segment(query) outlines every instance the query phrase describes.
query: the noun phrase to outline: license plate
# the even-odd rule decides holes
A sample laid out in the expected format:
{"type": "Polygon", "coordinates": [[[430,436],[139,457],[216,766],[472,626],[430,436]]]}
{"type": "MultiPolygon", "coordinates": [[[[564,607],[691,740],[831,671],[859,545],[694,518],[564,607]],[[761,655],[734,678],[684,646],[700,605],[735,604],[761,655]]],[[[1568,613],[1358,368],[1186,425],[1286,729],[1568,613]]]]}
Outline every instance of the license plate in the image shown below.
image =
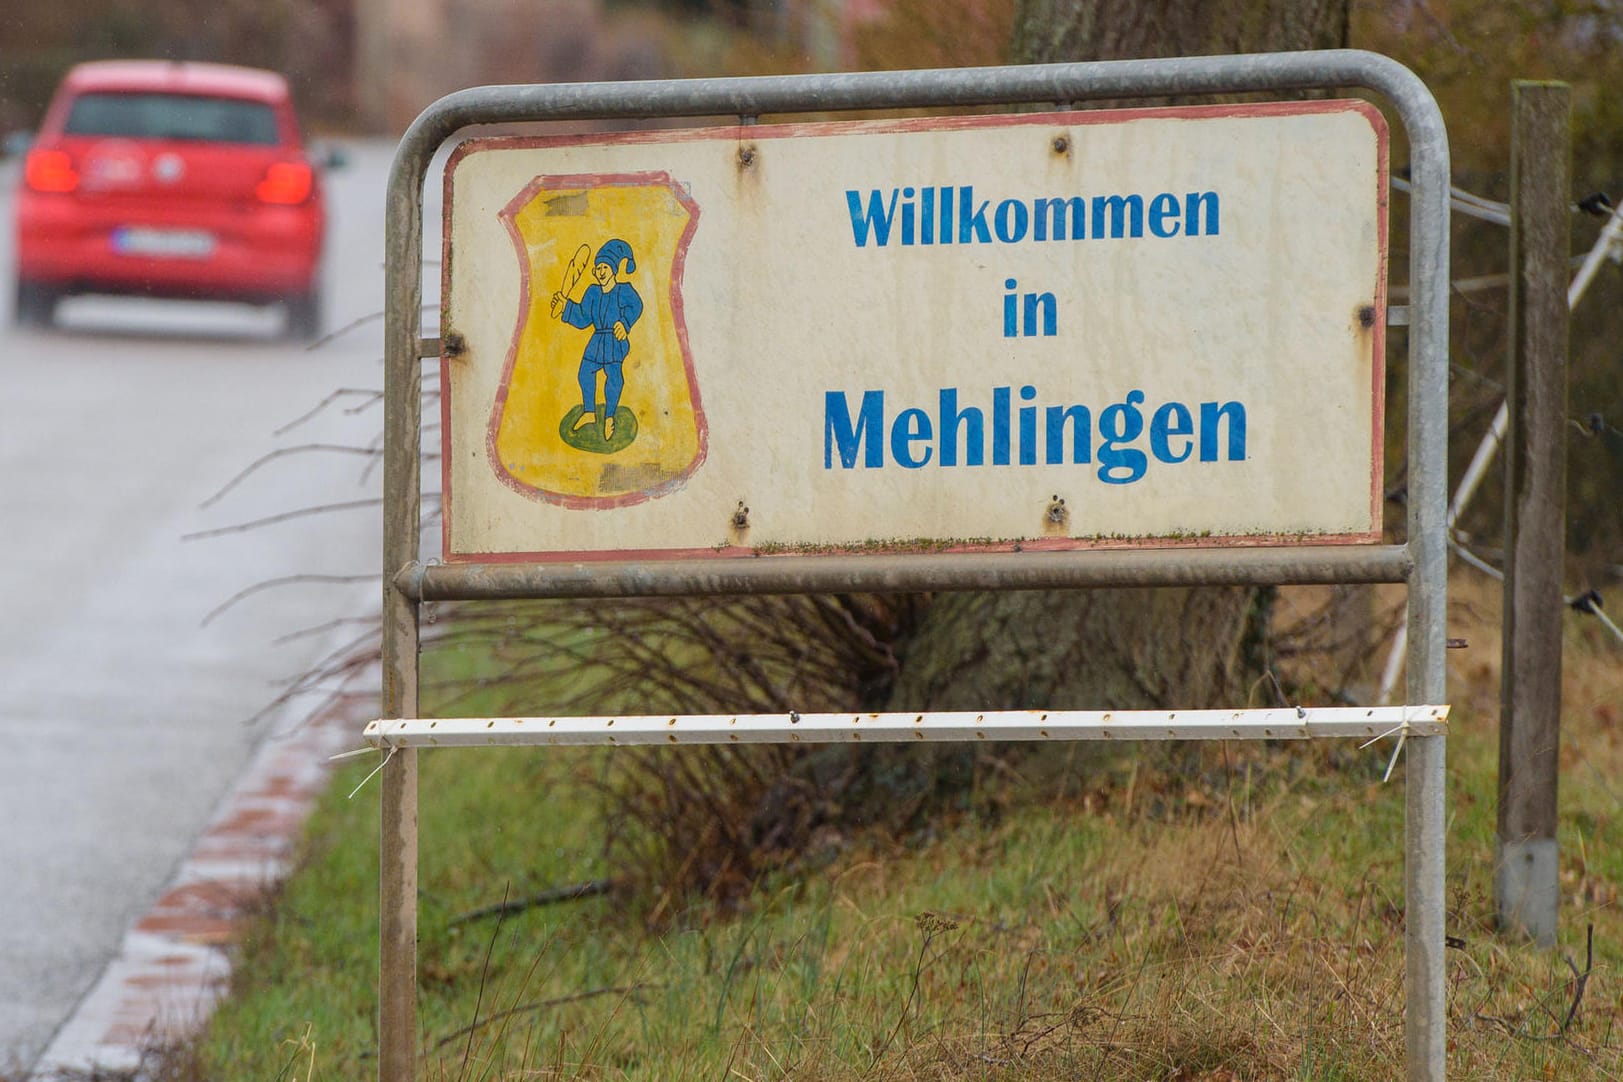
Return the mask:
{"type": "Polygon", "coordinates": [[[137,227],[126,227],[115,230],[112,236],[112,248],[119,254],[179,258],[206,258],[214,252],[216,242],[213,233],[201,230],[165,229],[137,227]]]}

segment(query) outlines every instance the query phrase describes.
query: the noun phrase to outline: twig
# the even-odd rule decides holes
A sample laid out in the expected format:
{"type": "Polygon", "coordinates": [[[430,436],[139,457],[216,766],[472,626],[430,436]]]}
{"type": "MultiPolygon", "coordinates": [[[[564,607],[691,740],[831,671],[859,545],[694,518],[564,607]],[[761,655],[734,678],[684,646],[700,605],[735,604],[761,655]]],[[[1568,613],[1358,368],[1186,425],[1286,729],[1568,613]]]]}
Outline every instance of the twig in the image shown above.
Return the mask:
{"type": "Polygon", "coordinates": [[[359,455],[370,459],[381,456],[381,451],[369,448],[337,444],[312,443],[276,449],[259,457],[225,483],[220,489],[199,504],[201,510],[212,506],[259,469],[282,457],[308,453],[333,453],[359,455]]]}
{"type": "Polygon", "coordinates": [[[1580,1007],[1593,966],[1593,950],[1594,926],[1592,922],[1587,925],[1586,944],[1586,965],[1581,974],[1569,956],[1564,959],[1571,970],[1575,980],[1574,995],[1568,1011],[1559,1028],[1560,1034],[1565,1035],[1573,1022],[1580,1007]]]}
{"type": "Polygon", "coordinates": [[[870,1073],[883,1058],[908,1017],[920,986],[923,969],[927,968],[926,956],[933,941],[938,934],[958,928],[958,922],[931,912],[922,912],[915,917],[915,924],[925,933],[919,955],[915,962],[908,997],[896,1022],[889,1034],[876,1052],[869,1066],[870,1073]]]}
{"type": "Polygon", "coordinates": [[[448,927],[454,927],[491,916],[503,917],[523,910],[591,897],[608,893],[614,886],[614,880],[603,878],[545,890],[527,898],[510,901],[505,898],[501,903],[476,909],[455,917],[448,922],[448,927]]]}
{"type": "Polygon", "coordinates": [[[318,349],[349,332],[367,324],[384,318],[385,312],[380,311],[367,314],[352,320],[315,340],[306,347],[306,351],[312,351],[318,349]]]}
{"type": "Polygon", "coordinates": [[[324,699],[307,716],[313,718],[348,694],[348,685],[357,673],[378,661],[380,655],[379,650],[368,646],[380,637],[380,629],[375,624],[362,634],[332,650],[291,682],[280,693],[245,720],[243,724],[254,724],[302,695],[324,693],[324,699]],[[326,691],[324,684],[333,679],[340,681],[337,688],[326,691]]]}
{"type": "MultiPolygon", "coordinates": [[[[474,1023],[465,1029],[468,1039],[458,1077],[466,1077],[467,1064],[471,1054],[474,1033],[480,1028],[479,1015],[482,1004],[491,958],[493,954],[496,939],[500,932],[500,922],[493,930],[481,970],[474,1013],[474,1023]]],[[[504,904],[511,886],[510,882],[504,885],[504,904]]]]}
{"type": "Polygon", "coordinates": [[[329,585],[375,581],[379,576],[376,572],[364,574],[346,575],[298,574],[265,580],[240,590],[210,611],[201,621],[201,626],[206,626],[223,613],[241,601],[259,592],[288,585],[305,584],[316,584],[329,585]]]}
{"type": "Polygon", "coordinates": [[[367,400],[360,406],[347,409],[346,414],[356,414],[372,405],[381,402],[384,396],[382,392],[374,389],[358,388],[341,388],[327,394],[318,404],[302,415],[274,430],[272,435],[280,436],[316,416],[338,399],[344,397],[362,397],[367,400]]]}
{"type": "Polygon", "coordinates": [[[1226,800],[1231,837],[1235,851],[1237,866],[1244,867],[1244,857],[1238,835],[1238,825],[1233,796],[1233,773],[1230,759],[1229,742],[1225,740],[1220,742],[1223,754],[1225,777],[1226,800]]]}
{"type": "Polygon", "coordinates": [[[447,1045],[489,1025],[530,1011],[544,1011],[549,1007],[561,1007],[571,1003],[580,1003],[585,999],[595,999],[599,996],[612,996],[616,994],[628,994],[648,988],[657,988],[657,985],[621,985],[614,988],[594,988],[590,991],[579,991],[571,996],[560,996],[554,999],[540,999],[534,1003],[522,1003],[515,1007],[509,1007],[471,1025],[466,1025],[453,1033],[447,1033],[433,1044],[433,1050],[438,1051],[447,1045]]]}
{"type": "Polygon", "coordinates": [[[284,512],[239,524],[185,534],[181,536],[181,541],[193,541],[249,531],[266,526],[299,518],[334,512],[383,506],[384,501],[380,498],[374,498],[321,505],[284,512]]]}
{"type": "MultiPolygon", "coordinates": [[[[342,617],[282,634],[271,640],[272,645],[283,645],[305,639],[326,635],[342,627],[352,626],[375,627],[377,621],[375,617],[359,616],[361,617],[342,617]]],[[[367,576],[368,581],[376,580],[377,574],[367,576]]]]}

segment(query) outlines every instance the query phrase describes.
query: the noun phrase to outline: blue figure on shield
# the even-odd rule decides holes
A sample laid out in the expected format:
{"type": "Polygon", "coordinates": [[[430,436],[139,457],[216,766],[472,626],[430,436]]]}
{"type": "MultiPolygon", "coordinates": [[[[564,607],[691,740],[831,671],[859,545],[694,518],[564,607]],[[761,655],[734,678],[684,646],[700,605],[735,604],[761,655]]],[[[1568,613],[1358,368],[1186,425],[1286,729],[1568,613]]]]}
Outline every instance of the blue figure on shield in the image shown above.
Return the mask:
{"type": "Polygon", "coordinates": [[[551,314],[576,328],[591,329],[577,374],[582,398],[582,410],[570,431],[576,432],[597,421],[596,405],[598,374],[603,374],[603,400],[602,435],[605,443],[613,440],[617,413],[624,384],[623,365],[630,351],[629,333],[643,312],[643,301],[631,282],[618,280],[623,266],[625,274],[635,273],[636,265],[629,243],[617,238],[606,241],[598,250],[591,266],[594,283],[586,287],[579,301],[567,297],[580,273],[566,274],[565,287],[551,297],[551,314]]]}

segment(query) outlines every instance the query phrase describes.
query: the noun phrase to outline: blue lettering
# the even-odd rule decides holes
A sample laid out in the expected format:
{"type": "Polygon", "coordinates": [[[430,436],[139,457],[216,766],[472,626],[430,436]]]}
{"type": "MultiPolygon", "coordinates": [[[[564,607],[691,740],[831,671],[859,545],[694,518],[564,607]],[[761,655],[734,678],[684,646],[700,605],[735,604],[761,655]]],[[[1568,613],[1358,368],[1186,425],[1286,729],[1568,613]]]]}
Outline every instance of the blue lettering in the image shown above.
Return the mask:
{"type": "Polygon", "coordinates": [[[1150,441],[1151,453],[1160,461],[1168,463],[1178,463],[1188,459],[1192,449],[1189,437],[1193,430],[1192,418],[1188,407],[1178,402],[1169,402],[1157,409],[1152,419],[1150,429],[1150,441]],[[1182,437],[1183,441],[1180,452],[1173,452],[1168,437],[1182,437]]]}
{"type": "Polygon", "coordinates": [[[847,211],[855,247],[887,247],[899,226],[899,245],[1019,243],[1095,239],[1141,238],[1147,235],[1156,238],[1218,236],[1221,224],[1221,199],[1216,190],[1187,192],[1182,198],[1173,193],[1014,197],[978,200],[973,184],[956,186],[905,187],[867,190],[845,189],[847,211]]]}
{"type": "Polygon", "coordinates": [[[1028,293],[1024,295],[1024,317],[1023,332],[1025,336],[1036,336],[1039,332],[1039,316],[1041,320],[1040,328],[1042,336],[1048,337],[1057,336],[1057,298],[1051,291],[1041,293],[1028,293]]]}
{"type": "Polygon", "coordinates": [[[1220,212],[1218,195],[1214,190],[1201,193],[1190,192],[1186,194],[1184,232],[1189,236],[1202,236],[1201,223],[1201,211],[1205,210],[1206,235],[1218,235],[1220,231],[1220,212]]]}
{"type": "Polygon", "coordinates": [[[884,465],[882,440],[884,401],[884,392],[880,390],[864,391],[858,418],[854,424],[846,398],[842,392],[825,392],[825,469],[832,469],[834,452],[838,449],[841,464],[845,469],[855,468],[859,450],[865,443],[864,468],[879,468],[884,465]]]}
{"type": "Polygon", "coordinates": [[[1143,223],[1144,205],[1142,196],[1136,195],[1124,196],[1094,197],[1092,201],[1092,236],[1097,239],[1107,235],[1113,238],[1121,238],[1125,234],[1135,238],[1143,236],[1143,223]],[[1108,235],[1106,226],[1108,215],[1108,235]]]}
{"type": "Polygon", "coordinates": [[[1046,463],[1053,465],[1065,464],[1064,451],[1066,423],[1069,420],[1073,452],[1071,460],[1073,464],[1091,463],[1091,413],[1085,405],[1073,405],[1068,407],[1050,406],[1046,408],[1046,463]]]}
{"type": "MultiPolygon", "coordinates": [[[[1018,410],[1019,422],[1019,465],[1036,465],[1036,407],[1023,406],[1018,410]]],[[[1036,395],[1036,388],[1030,385],[1025,385],[1020,388],[1020,398],[1024,401],[1032,401],[1036,395]]]]}
{"type": "Polygon", "coordinates": [[[964,459],[967,466],[979,466],[983,464],[984,446],[984,423],[982,411],[975,407],[967,407],[960,411],[957,406],[957,388],[944,388],[939,391],[939,464],[944,467],[957,466],[959,458],[959,434],[967,426],[968,434],[964,459]]]}
{"type": "Polygon", "coordinates": [[[1201,403],[1200,462],[1214,462],[1218,460],[1218,426],[1224,419],[1228,421],[1227,461],[1243,461],[1246,457],[1246,415],[1243,403],[1232,401],[1219,406],[1216,402],[1201,403]]]}
{"type": "Polygon", "coordinates": [[[824,391],[824,469],[879,469],[887,465],[886,454],[902,469],[915,470],[934,464],[943,467],[1096,465],[1095,477],[1107,485],[1128,485],[1145,478],[1152,462],[1173,465],[1195,461],[1206,463],[1247,461],[1248,415],[1242,401],[1209,401],[1196,404],[1173,400],[1146,407],[1146,391],[1136,388],[1095,413],[1085,404],[1042,405],[1036,385],[1019,384],[1017,390],[1009,385],[991,387],[989,405],[965,404],[960,387],[939,388],[933,412],[923,408],[905,408],[887,415],[885,390],[864,390],[856,410],[851,409],[854,392],[824,391]]]}
{"type": "Polygon", "coordinates": [[[1005,466],[1010,464],[1010,435],[1011,413],[1010,391],[1009,387],[998,387],[993,389],[993,417],[992,460],[994,465],[1005,466]]]}
{"type": "Polygon", "coordinates": [[[978,208],[974,208],[974,194],[972,185],[966,185],[959,188],[959,220],[958,239],[959,243],[989,243],[991,238],[986,219],[989,200],[982,201],[978,208]]]}
{"type": "Polygon", "coordinates": [[[1170,193],[1161,193],[1152,200],[1149,207],[1149,227],[1152,235],[1161,238],[1177,236],[1180,229],[1178,200],[1170,193]]]}
{"type": "Polygon", "coordinates": [[[854,190],[846,190],[846,196],[855,245],[860,248],[866,247],[871,232],[878,247],[887,246],[897,203],[898,191],[892,188],[888,209],[883,202],[880,191],[874,188],[871,192],[866,212],[863,211],[859,194],[854,190]]]}
{"type": "Polygon", "coordinates": [[[1025,238],[1029,225],[1029,213],[1025,204],[1013,199],[1006,199],[1000,202],[994,215],[994,225],[998,239],[1004,243],[1017,243],[1025,238]]]}
{"type": "Polygon", "coordinates": [[[932,437],[930,419],[923,409],[909,408],[898,414],[891,430],[890,442],[892,456],[898,464],[907,469],[918,469],[930,462],[933,450],[926,444],[932,437]],[[914,457],[913,444],[926,443],[919,458],[914,457]]]}
{"type": "Polygon", "coordinates": [[[1101,439],[1098,454],[1100,466],[1097,472],[1099,479],[1110,484],[1126,484],[1135,482],[1142,478],[1147,469],[1148,458],[1143,451],[1133,447],[1123,447],[1141,436],[1144,427],[1143,414],[1137,407],[1146,399],[1143,391],[1135,389],[1127,393],[1124,402],[1111,405],[1099,414],[1099,428],[1101,439]],[[1117,476],[1117,470],[1127,470],[1126,476],[1117,476]]]}
{"type": "Polygon", "coordinates": [[[1044,241],[1050,239],[1050,230],[1053,239],[1058,240],[1085,238],[1086,200],[1080,196],[1067,198],[1038,198],[1033,201],[1034,241],[1044,241]]]}

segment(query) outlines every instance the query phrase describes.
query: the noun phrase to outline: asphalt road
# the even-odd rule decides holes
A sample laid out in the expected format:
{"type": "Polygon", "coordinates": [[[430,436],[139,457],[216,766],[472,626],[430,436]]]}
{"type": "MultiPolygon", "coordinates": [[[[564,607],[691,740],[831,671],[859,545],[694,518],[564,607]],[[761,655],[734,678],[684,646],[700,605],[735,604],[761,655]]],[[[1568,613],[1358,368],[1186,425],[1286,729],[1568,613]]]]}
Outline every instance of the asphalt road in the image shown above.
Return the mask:
{"type": "MultiPolygon", "coordinates": [[[[367,507],[187,541],[184,537],[302,508],[377,496],[380,484],[360,456],[321,451],[276,457],[206,508],[203,504],[260,455],[308,443],[366,445],[382,430],[379,408],[346,414],[364,399],[349,397],[283,434],[275,434],[339,388],[381,388],[381,322],[375,320],[313,351],[279,340],[280,312],[238,306],[85,298],[63,303],[58,329],[26,332],[11,326],[11,203],[16,165],[0,165],[0,317],[0,673],[0,1073],[32,1063],[105,966],[128,926],[160,892],[258,742],[298,719],[295,712],[248,721],[334,640],[330,634],[280,638],[358,612],[378,591],[363,584],[293,586],[254,593],[204,625],[209,612],[247,586],[282,576],[376,573],[381,512],[367,507]]],[[[350,145],[350,165],[329,175],[328,320],[335,326],[382,311],[382,199],[392,145],[350,145]]]]}

